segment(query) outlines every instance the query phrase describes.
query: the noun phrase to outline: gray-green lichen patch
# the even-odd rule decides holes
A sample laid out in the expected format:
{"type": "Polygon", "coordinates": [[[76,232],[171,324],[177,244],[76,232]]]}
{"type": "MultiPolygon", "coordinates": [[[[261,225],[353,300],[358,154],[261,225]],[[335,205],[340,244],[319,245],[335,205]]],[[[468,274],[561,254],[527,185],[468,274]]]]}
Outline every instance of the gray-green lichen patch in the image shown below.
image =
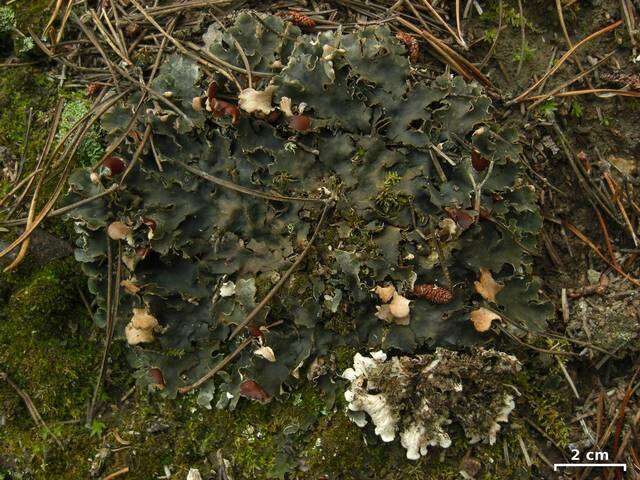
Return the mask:
{"type": "Polygon", "coordinates": [[[461,425],[470,444],[483,441],[493,445],[503,422],[507,422],[510,413],[515,408],[514,395],[517,390],[508,384],[522,367],[515,357],[494,350],[474,349],[469,354],[438,348],[435,353],[413,357],[394,357],[389,360],[383,351],[373,352],[370,357],[356,354],[352,368],[346,369],[342,376],[351,383],[345,393],[351,419],[361,427],[367,424],[367,415],[375,425],[375,432],[386,442],[392,442],[398,435],[409,459],[416,460],[427,454],[429,447],[450,448],[452,441],[448,432],[450,423],[456,422],[461,425]]]}
{"type": "MultiPolygon", "coordinates": [[[[245,340],[228,336],[267,293],[310,241],[326,199],[337,200],[301,267],[289,278],[285,287],[251,323],[255,346],[244,349],[226,369],[202,387],[200,404],[234,408],[248,381],[265,401],[298,381],[315,362],[326,360],[339,347],[393,349],[408,353],[435,345],[469,346],[483,339],[468,319],[471,310],[491,303],[515,334],[544,328],[551,309],[538,299],[538,282],[531,276],[531,257],[540,224],[534,193],[523,180],[516,131],[496,125],[489,114],[491,102],[478,86],[447,75],[428,81],[413,76],[403,48],[386,26],[367,27],[348,34],[338,31],[307,35],[281,18],[248,11],[240,13],[226,31],[212,25],[205,36],[205,47],[227,63],[243,70],[245,55],[252,72],[251,88],[246,75],[206,77],[194,62],[177,54],[167,58],[152,86],[168,101],[145,104],[146,115],[133,120],[134,132],[144,132],[146,120],[153,126],[151,142],[124,181],[125,189],[72,212],[79,238],[76,258],[81,261],[100,308],[96,321],[104,324],[107,290],[107,248],[116,262],[119,248],[106,235],[107,226],[117,221],[129,230],[122,243],[122,279],[127,287],[119,299],[120,328],[127,324],[134,308],[142,308],[160,321],[152,342],[133,346],[130,357],[142,385],[149,383],[149,368],[160,369],[166,384],[162,394],[170,396],[198,379],[245,340]],[[377,298],[371,291],[376,285],[391,284],[407,298],[416,282],[442,285],[453,290],[453,301],[436,305],[423,298],[411,299],[409,316],[402,325],[383,321],[376,317],[377,298]],[[472,287],[482,269],[488,270],[503,287],[494,300],[484,300],[472,287]],[[265,194],[302,198],[306,201],[277,201],[246,193],[247,188],[265,194]],[[196,170],[217,178],[214,183],[192,173],[196,170]],[[268,346],[274,357],[253,353],[268,346]],[[447,220],[456,224],[444,233],[440,226],[447,220]]],[[[70,201],[100,194],[117,178],[103,175],[93,184],[87,169],[72,174],[70,201]]],[[[135,95],[118,104],[106,117],[103,126],[110,136],[122,135],[140,98],[135,95]]],[[[126,142],[119,155],[128,163],[139,144],[126,142]]]]}

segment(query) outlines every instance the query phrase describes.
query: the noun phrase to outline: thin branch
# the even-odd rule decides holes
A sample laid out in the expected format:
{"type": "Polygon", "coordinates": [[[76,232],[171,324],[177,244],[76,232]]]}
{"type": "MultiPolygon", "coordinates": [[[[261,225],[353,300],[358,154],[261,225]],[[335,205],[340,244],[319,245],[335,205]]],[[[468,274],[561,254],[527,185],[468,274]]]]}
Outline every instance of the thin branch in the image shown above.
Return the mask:
{"type": "Polygon", "coordinates": [[[261,301],[234,330],[228,339],[232,339],[236,336],[247,326],[278,292],[286,282],[291,275],[303,261],[309,252],[323,225],[329,212],[336,203],[333,201],[327,201],[312,236],[304,250],[297,258],[293,264],[282,276],[278,282],[261,301]]]}
{"type": "Polygon", "coordinates": [[[321,203],[327,203],[327,199],[320,199],[304,197],[294,197],[268,193],[241,186],[234,183],[209,174],[201,170],[175,159],[167,159],[166,162],[176,164],[180,166],[191,173],[212,183],[238,192],[269,200],[285,202],[298,202],[321,203]]]}

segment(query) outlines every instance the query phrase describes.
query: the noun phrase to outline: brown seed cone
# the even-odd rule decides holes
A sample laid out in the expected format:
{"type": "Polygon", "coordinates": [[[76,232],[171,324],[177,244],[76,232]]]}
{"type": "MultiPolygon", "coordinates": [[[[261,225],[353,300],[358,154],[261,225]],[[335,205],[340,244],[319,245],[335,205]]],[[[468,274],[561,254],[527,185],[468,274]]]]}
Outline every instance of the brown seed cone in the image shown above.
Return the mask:
{"type": "Polygon", "coordinates": [[[420,51],[418,42],[416,38],[404,32],[398,32],[395,37],[407,46],[409,57],[411,63],[416,63],[418,60],[420,51]]]}
{"type": "Polygon", "coordinates": [[[316,24],[315,20],[295,10],[292,10],[287,13],[286,17],[295,25],[301,28],[309,30],[315,28],[316,24]]]}
{"type": "Polygon", "coordinates": [[[452,301],[453,297],[453,293],[448,289],[432,284],[418,284],[414,286],[412,294],[417,297],[425,299],[433,303],[440,304],[446,304],[452,301]]]}

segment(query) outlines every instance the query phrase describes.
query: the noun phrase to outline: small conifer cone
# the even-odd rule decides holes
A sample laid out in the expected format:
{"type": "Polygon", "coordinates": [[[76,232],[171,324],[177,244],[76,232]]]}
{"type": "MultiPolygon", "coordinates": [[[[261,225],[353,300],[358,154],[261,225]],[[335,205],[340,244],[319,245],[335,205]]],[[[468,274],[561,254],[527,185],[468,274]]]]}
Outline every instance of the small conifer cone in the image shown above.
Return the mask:
{"type": "Polygon", "coordinates": [[[301,28],[309,30],[315,28],[316,24],[315,20],[295,10],[292,10],[287,13],[287,18],[295,25],[301,28]]]}
{"type": "Polygon", "coordinates": [[[406,45],[408,50],[410,62],[415,64],[418,60],[420,51],[418,42],[416,38],[404,32],[399,32],[396,34],[396,38],[406,45]]]}
{"type": "Polygon", "coordinates": [[[433,303],[440,304],[446,304],[452,301],[453,297],[453,293],[448,289],[432,284],[416,284],[412,292],[414,296],[425,299],[433,303]]]}

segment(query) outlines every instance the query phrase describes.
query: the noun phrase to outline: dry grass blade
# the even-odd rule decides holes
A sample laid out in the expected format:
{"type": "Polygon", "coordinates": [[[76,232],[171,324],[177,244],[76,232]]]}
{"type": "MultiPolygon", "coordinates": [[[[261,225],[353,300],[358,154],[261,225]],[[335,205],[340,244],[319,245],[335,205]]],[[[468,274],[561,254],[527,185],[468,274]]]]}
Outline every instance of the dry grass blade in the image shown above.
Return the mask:
{"type": "MultiPolygon", "coordinates": [[[[395,20],[424,38],[435,51],[441,59],[442,59],[467,80],[471,80],[476,79],[486,87],[493,91],[493,85],[474,65],[456,52],[428,31],[419,28],[401,17],[399,17],[395,20]]],[[[488,93],[495,98],[496,94],[488,93]]]]}
{"type": "MultiPolygon", "coordinates": [[[[431,4],[429,0],[422,0],[422,2],[427,9],[431,14],[452,36],[459,45],[466,49],[469,48],[468,47],[460,35],[454,31],[431,4]]],[[[457,12],[456,16],[458,21],[458,27],[459,25],[459,0],[457,0],[457,12]]]]}
{"type": "MultiPolygon", "coordinates": [[[[160,5],[147,8],[144,12],[151,17],[161,17],[187,11],[188,10],[212,7],[216,7],[220,8],[232,4],[233,0],[201,0],[182,3],[173,3],[166,5],[160,5]]],[[[146,17],[140,14],[130,14],[119,21],[123,23],[126,22],[137,21],[146,17]]]]}
{"type": "Polygon", "coordinates": [[[619,190],[618,186],[611,176],[609,172],[604,172],[603,175],[611,192],[613,196],[614,201],[618,207],[622,215],[625,222],[627,228],[633,241],[635,246],[638,247],[639,243],[636,233],[630,220],[625,208],[620,199],[619,190]]]}
{"type": "Polygon", "coordinates": [[[112,274],[112,262],[111,243],[107,234],[107,298],[106,327],[105,344],[99,370],[92,398],[88,409],[87,416],[86,425],[90,426],[92,422],[99,393],[102,385],[107,363],[108,355],[117,323],[117,318],[120,295],[120,286],[122,266],[122,244],[118,241],[118,255],[116,264],[115,279],[115,283],[112,274]]]}
{"type": "MultiPolygon", "coordinates": [[[[518,77],[520,74],[524,59],[526,46],[526,26],[525,21],[521,20],[520,24],[521,34],[521,47],[520,54],[518,60],[518,64],[516,74],[518,77]]],[[[523,10],[522,1],[518,0],[518,5],[520,18],[524,19],[524,14],[523,10]]]]}
{"type": "MultiPolygon", "coordinates": [[[[47,218],[58,216],[65,214],[89,203],[95,200],[111,194],[120,188],[118,184],[113,184],[103,192],[73,203],[61,208],[53,210],[47,215],[47,218]]],[[[27,224],[27,218],[13,220],[4,222],[0,222],[0,226],[17,226],[27,224]]]]}
{"type": "Polygon", "coordinates": [[[108,475],[101,480],[112,480],[116,478],[129,472],[130,471],[129,467],[124,467],[108,475]]]}
{"type": "Polygon", "coordinates": [[[590,73],[594,71],[611,57],[616,51],[615,49],[612,51],[587,70],[582,72],[571,79],[554,88],[549,92],[545,94],[527,98],[526,101],[532,100],[536,100],[532,104],[528,106],[527,110],[531,110],[544,101],[552,97],[565,88],[579,80],[590,73]]]}
{"type": "Polygon", "coordinates": [[[610,257],[613,264],[620,268],[620,266],[616,258],[612,243],[606,225],[602,216],[598,209],[594,209],[598,218],[599,224],[604,236],[605,242],[606,247],[610,257]]]}
{"type": "Polygon", "coordinates": [[[90,121],[83,124],[79,122],[75,125],[83,125],[82,130],[77,133],[70,145],[66,148],[61,157],[67,159],[57,185],[49,200],[35,218],[32,224],[28,226],[22,234],[8,246],[0,252],[0,259],[12,251],[26,239],[31,235],[31,234],[49,214],[60,195],[65,185],[72,163],[73,156],[85,134],[109,108],[130,92],[128,90],[110,98],[94,116],[90,121]]]}
{"type": "Polygon", "coordinates": [[[617,28],[622,24],[622,20],[619,20],[589,35],[577,43],[571,48],[561,57],[553,68],[545,73],[542,77],[524,92],[514,99],[507,104],[519,103],[526,99],[532,91],[534,91],[544,81],[555,73],[573,54],[577,50],[586,43],[617,28]]]}
{"type": "MultiPolygon", "coordinates": [[[[58,128],[64,104],[64,100],[60,98],[54,116],[54,120],[50,128],[49,134],[43,150],[36,165],[36,170],[40,172],[40,176],[36,184],[32,197],[29,208],[26,226],[28,230],[34,219],[38,199],[43,183],[47,176],[47,171],[48,165],[46,162],[58,128]]],[[[6,272],[13,270],[19,266],[25,258],[29,248],[30,242],[29,236],[22,243],[19,251],[15,259],[3,270],[6,272]]],[[[20,201],[28,191],[31,181],[30,181],[19,200],[20,201]]],[[[9,217],[17,207],[20,202],[17,202],[13,209],[9,213],[9,217]]]]}
{"type": "Polygon", "coordinates": [[[149,122],[146,127],[142,138],[133,156],[131,161],[122,175],[118,184],[122,185],[124,181],[139,159],[151,135],[152,131],[152,126],[149,122]]]}
{"type": "MultiPolygon", "coordinates": [[[[43,38],[48,36],[48,33],[57,17],[61,9],[64,0],[56,0],[56,3],[52,13],[41,35],[43,38]]],[[[73,3],[72,0],[69,0],[69,3],[73,3]]]]}
{"type": "Polygon", "coordinates": [[[242,342],[228,355],[219,362],[202,377],[192,384],[178,389],[180,393],[184,394],[198,388],[214,376],[218,372],[224,368],[243,351],[246,347],[252,343],[253,337],[249,336],[242,342]]]}
{"type": "Polygon", "coordinates": [[[482,68],[487,64],[493,55],[502,29],[503,19],[503,0],[499,0],[498,13],[498,26],[496,30],[496,34],[489,50],[481,62],[480,61],[479,67],[482,68]]]}
{"type": "MultiPolygon", "coordinates": [[[[58,103],[55,111],[53,121],[50,127],[46,142],[39,156],[35,166],[35,171],[42,172],[44,176],[45,164],[56,135],[59,123],[61,118],[64,102],[61,98],[58,103]]],[[[25,188],[12,207],[7,214],[5,218],[9,219],[20,206],[26,195],[30,189],[32,184],[35,179],[34,175],[28,182],[25,188]]]]}
{"type": "Polygon", "coordinates": [[[0,207],[12,196],[18,191],[27,183],[38,173],[42,170],[40,169],[36,169],[23,179],[8,192],[5,196],[0,199],[0,207]]]}
{"type": "Polygon", "coordinates": [[[598,95],[613,96],[640,97],[640,92],[616,89],[597,88],[593,89],[586,89],[557,93],[550,95],[544,95],[528,97],[524,100],[536,100],[536,104],[537,104],[549,97],[567,97],[591,94],[598,95]]]}
{"type": "Polygon", "coordinates": [[[468,48],[468,47],[464,39],[462,31],[461,16],[461,6],[460,4],[461,0],[456,0],[455,7],[456,18],[456,22],[457,34],[459,39],[462,43],[463,48],[468,48]]]}
{"type": "MultiPolygon", "coordinates": [[[[555,0],[556,8],[562,31],[566,41],[569,48],[573,48],[573,42],[572,42],[567,29],[564,18],[562,5],[561,0],[555,0]]],[[[585,74],[585,71],[579,58],[576,56],[576,63],[581,74],[585,74]]],[[[593,88],[593,86],[588,78],[587,79],[588,87],[593,88]]]]}

